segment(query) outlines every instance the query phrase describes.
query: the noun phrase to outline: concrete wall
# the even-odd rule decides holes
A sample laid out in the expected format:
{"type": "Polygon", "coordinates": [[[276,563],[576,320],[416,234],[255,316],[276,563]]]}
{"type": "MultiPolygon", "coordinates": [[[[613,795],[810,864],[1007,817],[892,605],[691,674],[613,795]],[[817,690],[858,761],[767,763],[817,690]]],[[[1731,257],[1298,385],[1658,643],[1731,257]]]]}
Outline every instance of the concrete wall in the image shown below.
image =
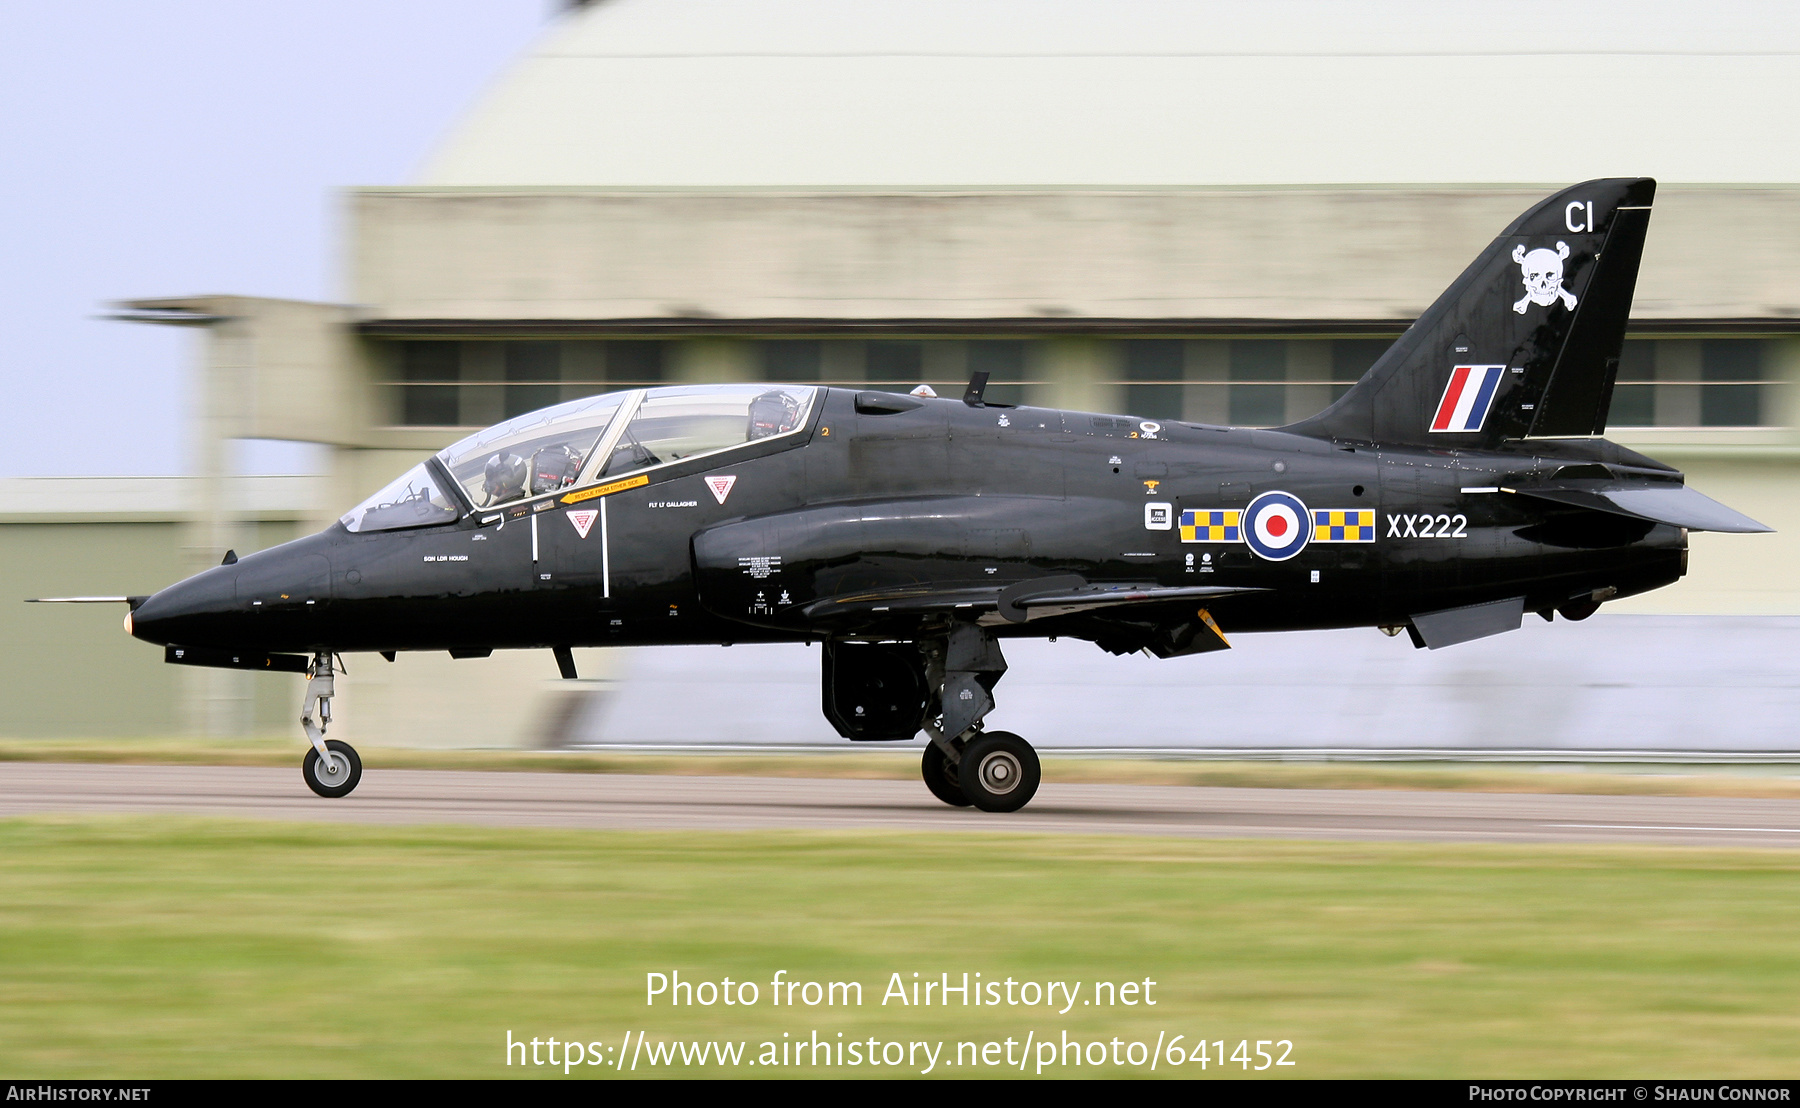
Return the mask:
{"type": "MultiPolygon", "coordinates": [[[[1551,187],[1301,188],[1114,191],[640,190],[368,189],[353,193],[352,295],[364,320],[657,320],[697,327],[728,320],[1035,320],[1062,325],[1081,320],[1411,320],[1516,216],[1551,187]]],[[[1673,187],[1660,193],[1633,314],[1639,320],[1754,318],[1777,321],[1800,314],[1800,273],[1789,263],[1800,238],[1800,187],[1673,187]]]]}
{"type": "Polygon", "coordinates": [[[229,295],[129,300],[121,306],[137,314],[126,319],[207,327],[207,341],[195,369],[198,405],[191,431],[199,476],[207,476],[214,444],[233,438],[284,439],[338,445],[368,445],[357,433],[381,422],[376,368],[366,362],[366,350],[347,325],[353,314],[342,305],[229,295]]]}
{"type": "MultiPolygon", "coordinates": [[[[164,665],[161,650],[123,633],[124,605],[27,605],[22,600],[38,597],[148,594],[190,574],[203,482],[193,478],[0,478],[0,685],[0,735],[243,734],[285,730],[298,714],[300,681],[290,676],[201,670],[164,665]]],[[[307,517],[316,511],[314,481],[303,477],[236,477],[221,483],[218,510],[233,548],[243,554],[285,542],[308,530],[307,517]]],[[[215,564],[224,550],[215,550],[205,564],[215,564]]]]}
{"type": "Polygon", "coordinates": [[[1776,529],[1774,534],[1734,535],[1690,532],[1689,575],[1674,586],[1607,605],[1608,611],[1683,614],[1800,615],[1800,470],[1791,458],[1781,456],[1745,457],[1715,456],[1681,457],[1679,451],[1667,451],[1657,456],[1684,469],[1690,486],[1745,513],[1776,529]]]}
{"type": "MultiPolygon", "coordinates": [[[[1800,618],[1600,615],[1582,623],[1529,619],[1519,631],[1438,651],[1415,650],[1404,636],[1388,639],[1372,629],[1232,636],[1233,650],[1172,660],[1110,656],[1084,641],[1021,641],[1004,647],[1011,668],[998,686],[990,727],[1015,731],[1043,749],[1233,750],[1260,755],[1282,750],[1334,749],[1360,753],[1453,751],[1577,758],[1631,751],[1732,753],[1800,759],[1800,618]]],[[[598,745],[843,746],[818,711],[820,650],[798,646],[682,647],[632,652],[612,690],[595,699],[570,733],[574,742],[598,745]]]]}
{"type": "Polygon", "coordinates": [[[435,748],[468,747],[531,748],[567,745],[571,722],[582,712],[590,695],[612,686],[620,655],[618,650],[586,649],[574,652],[581,680],[562,681],[550,651],[501,651],[482,659],[451,659],[447,653],[403,653],[391,664],[374,655],[349,656],[350,675],[338,679],[331,736],[360,745],[435,748]]]}
{"type": "Polygon", "coordinates": [[[122,605],[28,605],[20,602],[29,597],[144,593],[181,576],[180,524],[174,523],[11,523],[0,525],[0,635],[6,657],[0,667],[0,735],[173,734],[180,730],[179,676],[163,665],[160,651],[127,637],[120,626],[127,609],[122,605]]]}

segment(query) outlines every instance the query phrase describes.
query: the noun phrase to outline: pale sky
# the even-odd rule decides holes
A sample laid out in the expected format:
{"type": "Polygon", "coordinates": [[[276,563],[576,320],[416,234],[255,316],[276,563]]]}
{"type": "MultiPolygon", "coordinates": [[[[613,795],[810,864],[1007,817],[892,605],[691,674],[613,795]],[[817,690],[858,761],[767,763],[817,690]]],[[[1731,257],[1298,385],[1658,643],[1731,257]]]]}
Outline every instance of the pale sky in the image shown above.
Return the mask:
{"type": "MultiPolygon", "coordinates": [[[[320,0],[282,5],[225,0],[37,4],[7,0],[0,44],[0,320],[0,475],[167,474],[186,472],[187,369],[193,335],[185,330],[99,321],[107,302],[125,298],[222,292],[319,300],[339,297],[340,190],[346,186],[405,183],[455,120],[548,25],[560,6],[555,0],[320,0]]],[[[305,466],[306,448],[270,443],[249,450],[250,468],[272,472],[305,466]]]]}

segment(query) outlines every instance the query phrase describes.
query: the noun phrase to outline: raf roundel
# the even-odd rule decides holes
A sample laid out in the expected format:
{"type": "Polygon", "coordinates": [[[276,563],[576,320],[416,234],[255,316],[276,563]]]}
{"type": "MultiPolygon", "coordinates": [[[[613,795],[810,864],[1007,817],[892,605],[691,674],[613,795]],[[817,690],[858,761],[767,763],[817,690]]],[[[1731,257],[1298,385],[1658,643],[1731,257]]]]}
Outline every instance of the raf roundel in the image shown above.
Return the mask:
{"type": "Polygon", "coordinates": [[[1254,553],[1267,560],[1282,561],[1292,558],[1305,547],[1310,536],[1310,515],[1305,505],[1296,497],[1283,491],[1271,491],[1256,497],[1244,511],[1243,537],[1254,553]]]}

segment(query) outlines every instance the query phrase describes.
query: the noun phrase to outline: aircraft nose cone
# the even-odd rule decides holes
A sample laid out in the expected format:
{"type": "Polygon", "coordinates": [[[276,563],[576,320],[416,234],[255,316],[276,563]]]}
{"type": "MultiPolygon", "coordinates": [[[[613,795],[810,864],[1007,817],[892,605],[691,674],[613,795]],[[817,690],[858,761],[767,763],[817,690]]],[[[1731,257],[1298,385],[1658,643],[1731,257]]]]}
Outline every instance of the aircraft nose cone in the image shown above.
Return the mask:
{"type": "Polygon", "coordinates": [[[134,637],[160,645],[174,644],[205,645],[218,639],[227,629],[223,624],[234,621],[238,614],[237,610],[234,567],[219,566],[168,587],[152,595],[130,613],[127,627],[134,637]]]}
{"type": "Polygon", "coordinates": [[[231,564],[215,566],[153,594],[132,611],[129,631],[137,638],[163,646],[216,647],[235,649],[275,648],[297,637],[304,639],[318,631],[316,611],[330,598],[330,538],[317,534],[240,558],[231,564]]]}

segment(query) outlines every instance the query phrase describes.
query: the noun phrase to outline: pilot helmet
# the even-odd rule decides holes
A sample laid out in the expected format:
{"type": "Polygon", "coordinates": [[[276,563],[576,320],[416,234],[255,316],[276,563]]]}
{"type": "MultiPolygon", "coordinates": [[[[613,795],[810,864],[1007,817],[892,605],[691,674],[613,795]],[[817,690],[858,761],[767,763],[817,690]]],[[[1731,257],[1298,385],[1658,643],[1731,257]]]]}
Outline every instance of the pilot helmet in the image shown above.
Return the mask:
{"type": "Polygon", "coordinates": [[[531,491],[533,495],[554,491],[573,483],[579,473],[581,457],[565,443],[541,448],[533,456],[531,470],[531,491]]]}
{"type": "Polygon", "coordinates": [[[753,440],[793,431],[798,424],[800,415],[800,400],[784,391],[772,390],[757,396],[751,403],[749,409],[748,439],[753,440]]]}
{"type": "Polygon", "coordinates": [[[487,498],[486,503],[492,504],[524,495],[528,467],[524,459],[513,453],[497,453],[487,460],[484,472],[484,492],[487,498]]]}

